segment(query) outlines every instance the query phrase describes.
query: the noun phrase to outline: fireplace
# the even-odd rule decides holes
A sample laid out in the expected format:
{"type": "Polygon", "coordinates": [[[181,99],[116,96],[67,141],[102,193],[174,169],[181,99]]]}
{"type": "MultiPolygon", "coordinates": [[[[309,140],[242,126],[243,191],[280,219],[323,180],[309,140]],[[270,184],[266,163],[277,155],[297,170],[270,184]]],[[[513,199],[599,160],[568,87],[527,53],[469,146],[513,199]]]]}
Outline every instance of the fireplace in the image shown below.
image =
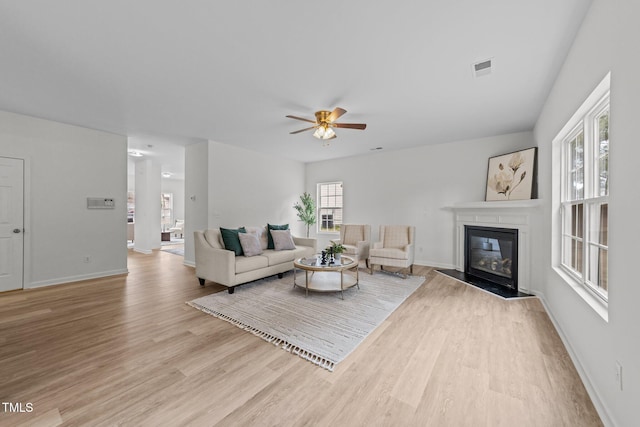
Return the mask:
{"type": "Polygon", "coordinates": [[[512,229],[465,225],[464,248],[464,273],[486,280],[518,292],[518,229],[512,229]]]}
{"type": "Polygon", "coordinates": [[[455,204],[451,208],[455,216],[455,269],[442,269],[437,271],[461,281],[507,299],[532,297],[531,264],[531,234],[532,218],[539,215],[539,208],[542,203],[540,199],[496,202],[467,202],[455,204]],[[490,246],[495,259],[486,260],[481,263],[477,259],[470,262],[474,270],[468,271],[469,261],[475,253],[467,253],[467,228],[482,233],[486,230],[494,232],[508,232],[495,237],[479,234],[480,241],[472,246],[488,251],[490,246]],[[513,252],[512,257],[502,253],[508,250],[513,252]],[[500,243],[511,239],[512,245],[500,243]],[[502,266],[497,263],[509,258],[502,266]]]}

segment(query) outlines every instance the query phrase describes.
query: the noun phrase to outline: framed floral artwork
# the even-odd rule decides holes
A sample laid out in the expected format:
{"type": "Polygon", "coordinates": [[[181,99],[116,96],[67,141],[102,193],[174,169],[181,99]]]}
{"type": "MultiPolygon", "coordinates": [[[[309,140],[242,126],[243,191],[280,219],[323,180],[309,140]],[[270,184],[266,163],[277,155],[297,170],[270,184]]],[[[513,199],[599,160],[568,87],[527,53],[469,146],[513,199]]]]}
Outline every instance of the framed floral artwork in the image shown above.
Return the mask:
{"type": "Polygon", "coordinates": [[[502,155],[489,158],[488,168],[486,194],[485,201],[526,200],[536,198],[537,160],[537,147],[531,148],[502,155]]]}

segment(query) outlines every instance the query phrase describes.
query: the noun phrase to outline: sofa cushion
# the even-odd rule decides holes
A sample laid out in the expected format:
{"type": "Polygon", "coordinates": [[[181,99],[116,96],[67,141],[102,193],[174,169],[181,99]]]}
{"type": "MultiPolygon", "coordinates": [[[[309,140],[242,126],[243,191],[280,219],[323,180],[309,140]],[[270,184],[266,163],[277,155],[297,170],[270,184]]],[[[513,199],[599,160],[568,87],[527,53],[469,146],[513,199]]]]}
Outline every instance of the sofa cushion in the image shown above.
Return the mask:
{"type": "Polygon", "coordinates": [[[277,225],[267,224],[267,228],[268,232],[267,234],[268,240],[268,244],[267,249],[272,249],[276,248],[274,246],[273,239],[271,235],[271,230],[284,230],[289,229],[289,224],[279,225],[277,225]]]}
{"type": "Polygon", "coordinates": [[[269,266],[269,262],[267,258],[263,256],[257,255],[259,256],[247,257],[237,256],[235,259],[235,273],[238,274],[247,272],[257,270],[261,268],[265,268],[269,266]]]}
{"type": "Polygon", "coordinates": [[[288,262],[292,262],[296,257],[297,251],[295,250],[280,251],[272,250],[265,250],[261,256],[268,258],[269,262],[269,266],[272,266],[288,262]]]}
{"type": "Polygon", "coordinates": [[[243,250],[244,256],[249,257],[259,255],[263,252],[260,241],[256,235],[252,233],[246,232],[248,233],[238,233],[239,240],[243,250]]]}
{"type": "Polygon", "coordinates": [[[238,256],[243,255],[243,252],[238,235],[240,233],[246,233],[246,229],[243,227],[236,229],[229,229],[221,227],[220,226],[220,230],[224,244],[225,249],[233,251],[237,257],[238,256]]]}
{"type": "Polygon", "coordinates": [[[271,230],[271,233],[274,244],[274,248],[276,251],[287,250],[294,250],[296,247],[293,241],[290,230],[271,230]]]}
{"type": "Polygon", "coordinates": [[[255,234],[258,238],[260,242],[262,250],[266,250],[268,246],[268,242],[267,231],[266,227],[250,226],[252,227],[245,227],[247,231],[247,233],[255,234]]]}

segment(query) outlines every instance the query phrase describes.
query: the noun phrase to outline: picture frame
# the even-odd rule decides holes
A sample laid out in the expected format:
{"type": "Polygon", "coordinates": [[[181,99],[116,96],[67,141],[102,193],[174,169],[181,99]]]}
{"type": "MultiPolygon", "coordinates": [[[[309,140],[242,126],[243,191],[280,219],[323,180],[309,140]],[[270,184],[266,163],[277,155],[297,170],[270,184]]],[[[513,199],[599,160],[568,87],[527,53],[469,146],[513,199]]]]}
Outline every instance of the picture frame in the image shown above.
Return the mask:
{"type": "Polygon", "coordinates": [[[537,147],[532,147],[527,149],[517,151],[489,158],[488,164],[486,194],[485,201],[501,201],[528,200],[537,198],[537,147]]]}

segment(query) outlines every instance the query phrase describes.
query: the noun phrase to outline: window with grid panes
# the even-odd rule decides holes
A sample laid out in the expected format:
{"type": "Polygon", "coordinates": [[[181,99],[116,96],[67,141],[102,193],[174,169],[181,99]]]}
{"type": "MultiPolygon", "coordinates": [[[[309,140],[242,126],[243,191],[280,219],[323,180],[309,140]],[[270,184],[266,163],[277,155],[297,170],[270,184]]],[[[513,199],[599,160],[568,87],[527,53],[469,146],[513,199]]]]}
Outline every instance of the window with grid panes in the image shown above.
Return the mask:
{"type": "Polygon", "coordinates": [[[343,187],[342,182],[332,182],[328,183],[320,183],[317,185],[318,199],[317,203],[318,209],[318,219],[317,221],[319,233],[338,233],[342,224],[343,212],[343,187]]]}
{"type": "Polygon", "coordinates": [[[610,109],[609,91],[597,101],[579,120],[575,126],[562,141],[563,164],[561,201],[562,231],[561,266],[567,272],[582,286],[606,302],[608,297],[608,247],[609,168],[609,129],[610,109]]]}

